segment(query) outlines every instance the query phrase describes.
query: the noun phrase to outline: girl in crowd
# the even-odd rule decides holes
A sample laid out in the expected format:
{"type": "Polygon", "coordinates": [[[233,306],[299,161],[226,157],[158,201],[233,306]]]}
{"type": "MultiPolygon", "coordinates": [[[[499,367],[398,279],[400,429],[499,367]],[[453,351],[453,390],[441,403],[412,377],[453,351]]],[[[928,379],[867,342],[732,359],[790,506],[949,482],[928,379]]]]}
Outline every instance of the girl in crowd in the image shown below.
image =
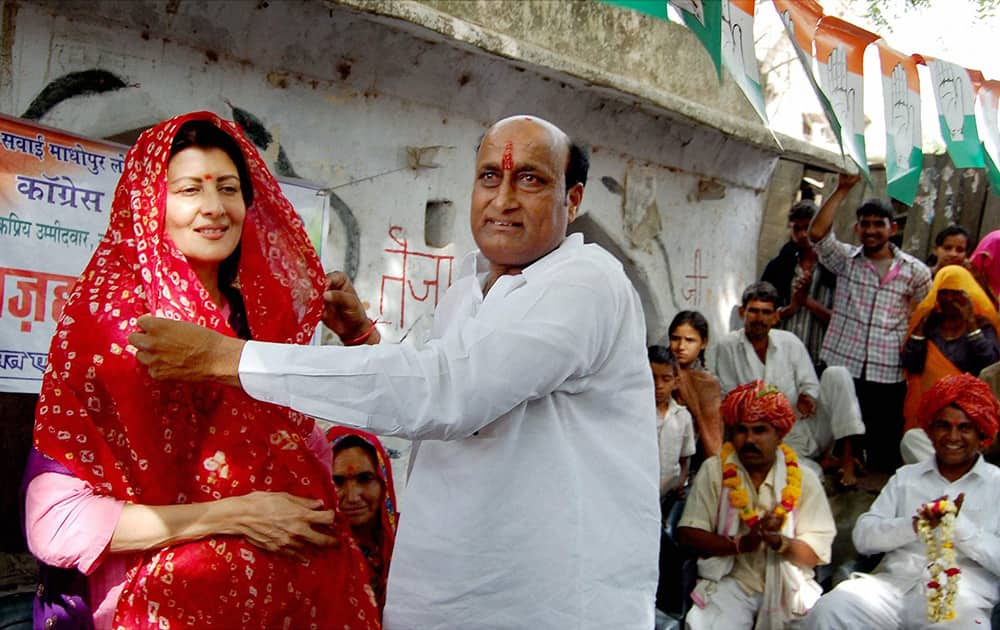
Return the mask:
{"type": "Polygon", "coordinates": [[[26,475],[26,530],[31,551],[46,563],[87,574],[86,580],[70,579],[67,591],[50,588],[68,573],[46,568],[50,583],[39,588],[35,622],[46,627],[297,628],[321,627],[378,628],[378,613],[360,550],[353,545],[347,520],[338,514],[327,443],[309,417],[248,398],[239,388],[154,381],[126,341],[144,312],[190,322],[233,336],[284,343],[309,341],[322,313],[324,281],[321,265],[297,216],[253,146],[234,124],[202,111],[173,118],[145,131],[128,153],[114,199],[108,231],[66,303],[54,337],[36,414],[33,451],[26,475]]]}
{"type": "Polygon", "coordinates": [[[940,269],[927,296],[914,310],[908,335],[902,351],[902,364],[907,374],[907,394],[904,404],[904,417],[906,421],[901,449],[905,463],[914,463],[932,455],[933,447],[918,422],[920,399],[936,382],[948,375],[967,373],[978,376],[982,369],[1000,359],[1000,349],[997,338],[998,313],[988,295],[968,270],[958,265],[950,265],[940,269]]]}
{"type": "MultiPolygon", "coordinates": [[[[679,312],[672,321],[668,330],[671,353],[676,357],[680,370],[679,394],[681,403],[685,405],[692,415],[700,446],[698,455],[701,459],[718,454],[722,444],[723,430],[720,408],[722,398],[720,385],[716,378],[705,369],[704,356],[709,339],[709,329],[707,319],[697,311],[690,310],[679,312]]],[[[697,468],[694,461],[691,468],[692,472],[697,468]]]]}
{"type": "Polygon", "coordinates": [[[375,593],[380,612],[384,606],[386,587],[398,519],[398,513],[390,460],[383,446],[376,436],[360,430],[336,425],[326,433],[333,451],[333,481],[336,486],[341,511],[349,521],[352,533],[367,562],[369,573],[369,581],[375,593]]]}

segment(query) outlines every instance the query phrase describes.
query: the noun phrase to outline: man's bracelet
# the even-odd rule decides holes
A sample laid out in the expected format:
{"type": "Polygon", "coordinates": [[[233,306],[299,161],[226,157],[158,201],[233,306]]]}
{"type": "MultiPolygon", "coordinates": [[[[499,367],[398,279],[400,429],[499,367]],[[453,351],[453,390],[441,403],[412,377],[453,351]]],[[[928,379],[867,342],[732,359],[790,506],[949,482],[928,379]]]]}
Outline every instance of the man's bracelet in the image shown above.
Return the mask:
{"type": "Polygon", "coordinates": [[[729,541],[733,543],[735,550],[735,555],[739,555],[741,553],[740,546],[740,542],[742,538],[742,534],[738,534],[734,536],[728,536],[729,541]]]}
{"type": "Polygon", "coordinates": [[[375,326],[378,321],[376,320],[370,320],[370,327],[366,332],[354,338],[342,342],[344,346],[353,346],[362,344],[369,339],[375,330],[375,326]]]}
{"type": "Polygon", "coordinates": [[[982,336],[982,328],[978,328],[966,334],[967,338],[979,337],[977,336],[982,336]]]}
{"type": "Polygon", "coordinates": [[[775,552],[780,555],[786,551],[790,545],[790,541],[787,537],[781,536],[781,541],[777,549],[775,549],[775,552]]]}

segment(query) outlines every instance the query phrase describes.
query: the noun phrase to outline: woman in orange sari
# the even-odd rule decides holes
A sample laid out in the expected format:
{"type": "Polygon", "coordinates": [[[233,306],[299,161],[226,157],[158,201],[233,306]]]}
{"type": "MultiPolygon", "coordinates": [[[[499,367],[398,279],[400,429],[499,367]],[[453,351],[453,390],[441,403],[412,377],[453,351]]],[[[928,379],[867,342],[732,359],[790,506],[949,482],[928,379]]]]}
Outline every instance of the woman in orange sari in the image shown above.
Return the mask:
{"type": "Polygon", "coordinates": [[[939,270],[928,294],[915,308],[906,340],[902,352],[902,363],[907,375],[907,394],[904,404],[905,423],[901,451],[905,463],[914,463],[932,455],[933,447],[919,423],[919,402],[924,393],[943,377],[967,372],[977,377],[982,369],[1000,359],[997,334],[1000,323],[997,310],[987,294],[969,271],[959,265],[950,265],[939,270]]]}
{"type": "MultiPolygon", "coordinates": [[[[379,628],[378,614],[359,548],[353,544],[347,519],[334,513],[338,499],[330,474],[330,460],[321,461],[313,444],[317,430],[310,418],[281,407],[255,401],[234,387],[155,381],[137,361],[127,338],[143,313],[196,323],[227,335],[284,343],[307,343],[322,315],[324,279],[321,265],[297,215],[255,149],[237,126],[206,111],[176,117],[145,131],[129,151],[114,198],[108,231],[67,301],[52,342],[34,426],[35,458],[44,460],[41,470],[80,482],[88,503],[118,504],[106,535],[86,553],[88,567],[59,563],[89,573],[99,564],[106,569],[98,582],[89,578],[86,595],[68,604],[87,603],[98,628],[379,628]],[[260,524],[279,540],[270,542],[242,528],[255,505],[261,521],[281,519],[264,511],[264,502],[277,498],[316,512],[314,518],[260,524]]],[[[27,510],[41,519],[70,496],[31,492],[44,475],[29,481],[27,510]]]]}

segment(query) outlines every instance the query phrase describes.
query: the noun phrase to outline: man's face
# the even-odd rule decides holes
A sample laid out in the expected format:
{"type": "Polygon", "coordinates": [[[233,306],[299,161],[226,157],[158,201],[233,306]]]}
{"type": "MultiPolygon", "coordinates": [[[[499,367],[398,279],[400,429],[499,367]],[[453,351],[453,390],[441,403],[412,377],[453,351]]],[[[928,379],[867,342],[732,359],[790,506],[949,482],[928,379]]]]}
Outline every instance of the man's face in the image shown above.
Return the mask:
{"type": "Polygon", "coordinates": [[[771,329],[777,324],[778,320],[777,310],[774,304],[766,301],[750,300],[745,307],[740,307],[739,312],[744,322],[745,334],[750,341],[758,341],[766,338],[771,329]]]}
{"type": "Polygon", "coordinates": [[[766,422],[758,422],[754,423],[738,423],[732,427],[732,443],[744,467],[749,471],[766,471],[770,469],[776,458],[777,448],[781,439],[776,429],[770,424],[766,422]]]}
{"type": "Polygon", "coordinates": [[[975,425],[962,410],[952,406],[947,406],[942,409],[931,423],[927,432],[934,447],[936,457],[940,467],[960,468],[974,463],[979,453],[979,444],[982,439],[975,425]]]}
{"type": "Polygon", "coordinates": [[[791,240],[797,245],[800,250],[806,250],[811,249],[812,245],[808,235],[811,219],[805,218],[801,218],[790,221],[788,225],[791,240]]]}
{"type": "Polygon", "coordinates": [[[583,186],[578,184],[569,191],[565,191],[565,171],[568,159],[568,146],[565,138],[558,130],[533,119],[525,117],[505,120],[493,126],[484,138],[478,152],[470,215],[471,229],[477,246],[494,266],[523,268],[555,249],[565,237],[567,225],[574,219],[583,193],[583,186]]]}
{"type": "Polygon", "coordinates": [[[937,258],[939,269],[948,265],[960,265],[965,261],[968,243],[966,238],[960,234],[946,236],[941,245],[934,248],[934,253],[937,258]]]}
{"type": "Polygon", "coordinates": [[[656,402],[659,406],[669,402],[673,392],[678,388],[678,376],[675,368],[669,364],[661,363],[650,363],[654,381],[656,402]]]}
{"type": "Polygon", "coordinates": [[[877,252],[888,245],[889,239],[896,231],[896,226],[888,218],[876,215],[861,215],[855,225],[855,230],[860,239],[865,253],[877,252]]]}

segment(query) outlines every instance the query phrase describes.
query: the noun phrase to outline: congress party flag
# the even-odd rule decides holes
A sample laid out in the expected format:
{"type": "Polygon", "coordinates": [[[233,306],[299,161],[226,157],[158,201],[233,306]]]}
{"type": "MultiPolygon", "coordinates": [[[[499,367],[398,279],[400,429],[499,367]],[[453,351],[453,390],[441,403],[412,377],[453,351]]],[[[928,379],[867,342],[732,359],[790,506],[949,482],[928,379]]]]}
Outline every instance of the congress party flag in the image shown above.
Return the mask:
{"type": "Polygon", "coordinates": [[[718,0],[667,0],[680,12],[685,25],[694,33],[708,53],[716,69],[717,76],[721,81],[722,63],[722,41],[721,24],[722,2],[718,0]]]}
{"type": "Polygon", "coordinates": [[[620,6],[653,16],[668,21],[667,4],[666,0],[602,0],[606,3],[620,6]]]}
{"type": "Polygon", "coordinates": [[[868,169],[864,137],[863,60],[865,48],[879,37],[836,17],[826,16],[820,22],[815,34],[816,58],[819,81],[840,124],[841,145],[863,173],[868,176],[868,169]]]}
{"type": "Polygon", "coordinates": [[[754,45],[753,29],[754,13],[754,0],[724,0],[722,7],[721,23],[722,27],[722,56],[723,64],[729,71],[761,119],[767,124],[768,120],[754,45]]]}
{"type": "Polygon", "coordinates": [[[975,117],[975,95],[982,76],[978,71],[970,71],[956,64],[926,56],[915,55],[917,61],[926,64],[930,71],[938,112],[939,121],[948,152],[955,166],[959,168],[981,168],[985,165],[975,117]]]}
{"type": "Polygon", "coordinates": [[[985,164],[992,190],[996,194],[1000,194],[1000,129],[998,129],[998,101],[1000,101],[1000,81],[991,80],[983,83],[979,91],[979,99],[981,107],[981,115],[979,128],[982,132],[985,164]]]}
{"type": "Polygon", "coordinates": [[[813,0],[772,0],[808,80],[814,91],[835,136],[843,149],[840,124],[824,91],[820,88],[813,71],[813,42],[819,22],[823,17],[822,7],[813,0]]]}
{"type": "Polygon", "coordinates": [[[908,206],[913,204],[918,188],[923,162],[920,95],[920,85],[916,62],[911,56],[903,54],[891,48],[882,38],[876,42],[879,52],[883,91],[884,113],[886,128],[886,170],[888,194],[908,206]]]}

